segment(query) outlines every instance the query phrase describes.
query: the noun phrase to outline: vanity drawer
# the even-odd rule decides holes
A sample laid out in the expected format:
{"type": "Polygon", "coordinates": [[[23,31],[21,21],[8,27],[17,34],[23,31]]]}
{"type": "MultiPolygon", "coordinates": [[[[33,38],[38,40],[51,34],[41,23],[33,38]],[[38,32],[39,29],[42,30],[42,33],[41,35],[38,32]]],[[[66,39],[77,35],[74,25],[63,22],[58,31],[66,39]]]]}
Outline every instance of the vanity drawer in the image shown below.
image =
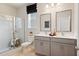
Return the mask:
{"type": "Polygon", "coordinates": [[[41,40],[42,37],[38,36],[35,36],[34,39],[37,40],[41,40]]]}
{"type": "Polygon", "coordinates": [[[50,41],[50,37],[42,37],[41,41],[42,40],[47,41],[50,41]]]}
{"type": "Polygon", "coordinates": [[[62,38],[51,38],[51,41],[55,41],[56,42],[69,44],[78,45],[76,43],[76,39],[72,39],[62,38]]]}
{"type": "Polygon", "coordinates": [[[35,36],[35,40],[41,40],[46,41],[50,41],[50,37],[45,37],[39,36],[35,36]]]}

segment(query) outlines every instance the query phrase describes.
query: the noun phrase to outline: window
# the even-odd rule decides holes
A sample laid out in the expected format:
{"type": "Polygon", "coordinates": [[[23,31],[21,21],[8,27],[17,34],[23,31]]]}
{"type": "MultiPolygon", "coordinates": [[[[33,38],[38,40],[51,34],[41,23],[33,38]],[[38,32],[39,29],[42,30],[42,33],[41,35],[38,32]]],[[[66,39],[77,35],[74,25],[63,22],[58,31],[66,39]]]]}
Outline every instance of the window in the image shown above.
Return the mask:
{"type": "Polygon", "coordinates": [[[36,24],[35,25],[36,21],[36,13],[32,13],[28,14],[28,28],[35,28],[36,24]]]}

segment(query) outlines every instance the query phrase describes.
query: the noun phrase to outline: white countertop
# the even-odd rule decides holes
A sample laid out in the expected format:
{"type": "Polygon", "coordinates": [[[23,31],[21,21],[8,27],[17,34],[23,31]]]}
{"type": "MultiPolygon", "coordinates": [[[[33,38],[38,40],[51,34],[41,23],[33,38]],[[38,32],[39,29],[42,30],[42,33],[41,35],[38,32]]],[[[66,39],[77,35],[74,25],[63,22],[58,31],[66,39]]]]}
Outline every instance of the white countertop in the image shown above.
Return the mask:
{"type": "Polygon", "coordinates": [[[35,36],[39,36],[48,37],[59,38],[63,38],[74,39],[78,39],[74,36],[64,36],[58,35],[60,36],[56,35],[58,36],[51,36],[43,34],[35,34],[35,36]]]}

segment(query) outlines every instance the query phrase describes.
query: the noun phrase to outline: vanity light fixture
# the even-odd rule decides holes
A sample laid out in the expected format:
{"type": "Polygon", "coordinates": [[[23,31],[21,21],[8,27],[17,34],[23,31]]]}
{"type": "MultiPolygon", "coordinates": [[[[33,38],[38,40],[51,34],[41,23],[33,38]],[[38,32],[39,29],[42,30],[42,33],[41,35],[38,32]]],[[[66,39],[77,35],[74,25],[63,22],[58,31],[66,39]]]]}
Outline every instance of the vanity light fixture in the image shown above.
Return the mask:
{"type": "MultiPolygon", "coordinates": [[[[61,5],[59,4],[61,3],[51,3],[51,5],[52,7],[57,6],[61,5]]],[[[46,7],[47,8],[50,6],[47,4],[46,7]]]]}

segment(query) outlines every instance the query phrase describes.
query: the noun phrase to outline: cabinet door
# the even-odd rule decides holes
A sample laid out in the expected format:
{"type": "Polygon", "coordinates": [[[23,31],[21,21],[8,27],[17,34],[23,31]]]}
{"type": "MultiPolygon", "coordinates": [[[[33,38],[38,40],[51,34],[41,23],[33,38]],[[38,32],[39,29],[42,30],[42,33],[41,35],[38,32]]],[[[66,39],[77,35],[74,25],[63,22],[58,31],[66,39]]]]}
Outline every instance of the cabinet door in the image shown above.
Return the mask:
{"type": "Polygon", "coordinates": [[[75,56],[76,54],[76,53],[75,49],[73,45],[66,44],[54,42],[52,42],[51,45],[51,55],[58,56],[75,56]]]}
{"type": "Polygon", "coordinates": [[[63,52],[65,56],[76,56],[77,55],[76,50],[74,45],[64,44],[62,44],[63,48],[63,52]]]}
{"type": "Polygon", "coordinates": [[[62,56],[63,54],[62,47],[60,43],[52,42],[51,45],[51,55],[54,56],[62,56]]]}
{"type": "Polygon", "coordinates": [[[40,40],[42,41],[38,40],[35,40],[35,52],[42,55],[50,55],[50,50],[49,41],[44,41],[40,40]]]}

